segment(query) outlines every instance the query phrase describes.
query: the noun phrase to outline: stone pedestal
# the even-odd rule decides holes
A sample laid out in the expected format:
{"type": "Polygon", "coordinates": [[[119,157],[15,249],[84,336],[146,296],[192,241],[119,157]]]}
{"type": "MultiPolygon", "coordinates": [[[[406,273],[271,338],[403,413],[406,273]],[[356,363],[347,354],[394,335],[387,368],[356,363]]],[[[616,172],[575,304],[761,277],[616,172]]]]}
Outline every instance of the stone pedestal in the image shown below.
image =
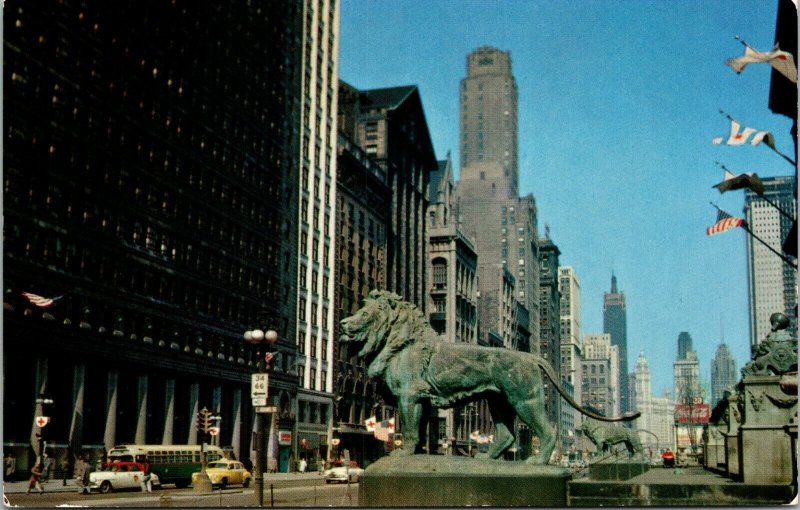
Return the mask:
{"type": "Polygon", "coordinates": [[[630,461],[603,462],[598,462],[589,465],[589,478],[593,480],[628,480],[636,476],[643,474],[649,470],[649,464],[642,462],[630,461]]]}
{"type": "Polygon", "coordinates": [[[726,413],[727,430],[723,431],[723,435],[725,448],[725,467],[727,476],[734,479],[738,479],[741,477],[740,462],[740,452],[739,429],[741,421],[741,414],[738,408],[739,402],[738,394],[733,394],[727,397],[729,404],[726,413]]]}
{"type": "Polygon", "coordinates": [[[741,466],[742,479],[747,484],[789,484],[794,482],[793,473],[793,460],[796,454],[792,446],[792,438],[787,426],[795,422],[797,411],[797,396],[786,394],[780,389],[780,376],[749,376],[742,379],[743,389],[741,396],[744,400],[743,423],[740,428],[741,466]]]}
{"type": "Polygon", "coordinates": [[[515,506],[536,507],[566,507],[567,482],[573,477],[568,469],[555,466],[537,466],[518,462],[435,455],[398,456],[385,457],[370,465],[360,480],[358,505],[370,507],[451,507],[476,506],[505,507],[515,506]]]}
{"type": "Polygon", "coordinates": [[[707,433],[704,445],[704,451],[703,460],[705,468],[716,470],[724,466],[726,462],[725,455],[725,441],[722,432],[721,427],[715,424],[708,424],[707,433]]]}

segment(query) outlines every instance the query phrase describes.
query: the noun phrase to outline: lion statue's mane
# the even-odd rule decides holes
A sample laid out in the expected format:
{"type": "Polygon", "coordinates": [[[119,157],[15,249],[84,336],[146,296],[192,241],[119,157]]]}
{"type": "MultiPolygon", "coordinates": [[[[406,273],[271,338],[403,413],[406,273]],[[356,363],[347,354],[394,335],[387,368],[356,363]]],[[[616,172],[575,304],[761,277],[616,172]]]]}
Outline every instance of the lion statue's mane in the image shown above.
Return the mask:
{"type": "Polygon", "coordinates": [[[399,454],[420,452],[420,429],[424,403],[439,408],[448,408],[486,397],[496,430],[495,439],[485,456],[498,459],[514,442],[514,419],[517,415],[540,439],[540,453],[527,459],[532,463],[546,464],[555,446],[556,435],[546,416],[540,370],[544,372],[564,398],[580,412],[602,421],[622,421],[637,418],[639,413],[618,417],[603,417],[584,409],[561,387],[551,366],[539,356],[514,350],[445,342],[429,325],[423,314],[417,307],[391,292],[372,290],[364,301],[362,308],[353,315],[341,321],[341,342],[364,343],[358,354],[366,360],[368,376],[383,381],[387,389],[397,398],[400,421],[405,447],[399,454]]]}

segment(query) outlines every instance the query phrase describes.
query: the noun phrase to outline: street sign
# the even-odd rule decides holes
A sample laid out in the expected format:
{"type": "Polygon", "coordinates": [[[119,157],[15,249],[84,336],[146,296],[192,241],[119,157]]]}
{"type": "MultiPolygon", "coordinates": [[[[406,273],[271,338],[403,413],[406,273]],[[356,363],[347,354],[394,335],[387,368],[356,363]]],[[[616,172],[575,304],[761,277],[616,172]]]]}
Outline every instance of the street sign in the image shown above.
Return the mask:
{"type": "Polygon", "coordinates": [[[268,397],[268,374],[264,373],[256,373],[251,376],[251,398],[264,397],[268,397]]]}
{"type": "Polygon", "coordinates": [[[37,416],[35,420],[36,425],[41,428],[45,426],[49,423],[50,419],[50,417],[46,416],[37,416]]]}
{"type": "Polygon", "coordinates": [[[279,409],[275,406],[269,406],[267,407],[255,407],[256,414],[257,413],[276,413],[279,409]]]}
{"type": "Polygon", "coordinates": [[[267,406],[267,402],[268,398],[266,397],[253,397],[252,399],[252,403],[253,407],[260,407],[267,406]]]}

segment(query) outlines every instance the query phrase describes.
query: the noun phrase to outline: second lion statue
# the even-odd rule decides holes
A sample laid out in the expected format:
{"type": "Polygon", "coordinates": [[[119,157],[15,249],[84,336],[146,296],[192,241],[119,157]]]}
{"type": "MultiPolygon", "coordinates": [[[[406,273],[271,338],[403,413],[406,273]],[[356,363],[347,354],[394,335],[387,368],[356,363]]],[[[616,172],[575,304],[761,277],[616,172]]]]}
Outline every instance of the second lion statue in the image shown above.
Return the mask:
{"type": "Polygon", "coordinates": [[[635,419],[639,413],[616,417],[604,417],[582,408],[560,385],[552,367],[539,356],[514,350],[444,342],[429,325],[418,308],[392,292],[372,290],[364,301],[362,308],[353,315],[341,321],[341,342],[364,343],[358,355],[364,357],[369,377],[381,379],[397,400],[404,441],[410,448],[399,453],[413,453],[420,450],[420,427],[424,402],[429,402],[433,407],[448,408],[485,397],[496,429],[495,438],[486,455],[491,458],[499,458],[514,442],[514,419],[517,415],[540,439],[539,453],[528,458],[527,463],[547,464],[556,442],[556,434],[546,415],[540,369],[546,374],[563,398],[583,414],[602,421],[625,421],[635,419]]]}

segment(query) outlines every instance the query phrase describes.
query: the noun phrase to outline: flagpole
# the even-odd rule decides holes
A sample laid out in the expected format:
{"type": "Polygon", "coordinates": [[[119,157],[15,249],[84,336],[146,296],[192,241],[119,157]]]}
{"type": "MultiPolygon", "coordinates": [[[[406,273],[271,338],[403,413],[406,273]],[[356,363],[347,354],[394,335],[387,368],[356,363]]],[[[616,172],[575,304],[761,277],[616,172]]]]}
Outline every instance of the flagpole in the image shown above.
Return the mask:
{"type": "MultiPolygon", "coordinates": [[[[748,234],[757,240],[775,254],[779,256],[783,261],[792,267],[796,270],[798,269],[797,264],[787,257],[781,253],[777,251],[772,247],[752,232],[749,228],[749,226],[746,221],[739,227],[744,229],[748,234]]],[[[717,205],[712,202],[709,203],[715,207],[718,211],[723,212],[717,205]]]]}
{"type": "MultiPolygon", "coordinates": [[[[772,150],[791,164],[796,167],[797,163],[789,157],[777,149],[777,148],[765,143],[764,145],[772,150]]],[[[736,122],[740,124],[739,122],[724,111],[720,108],[719,112],[728,119],[733,122],[736,122]]],[[[743,42],[743,44],[747,44],[743,42]]]]}
{"type": "Polygon", "coordinates": [[[786,263],[792,267],[796,270],[799,268],[796,263],[792,262],[789,258],[777,251],[757,236],[750,230],[748,225],[746,223],[741,226],[746,232],[760,242],[771,251],[777,255],[786,263]]]}
{"type": "MultiPolygon", "coordinates": [[[[759,194],[757,193],[759,197],[766,201],[770,205],[776,209],[780,214],[791,221],[795,221],[797,219],[785,211],[776,204],[769,199],[763,194],[759,194]]],[[[717,161],[715,163],[724,170],[729,171],[732,175],[734,172],[728,168],[723,164],[717,161]]]]}

